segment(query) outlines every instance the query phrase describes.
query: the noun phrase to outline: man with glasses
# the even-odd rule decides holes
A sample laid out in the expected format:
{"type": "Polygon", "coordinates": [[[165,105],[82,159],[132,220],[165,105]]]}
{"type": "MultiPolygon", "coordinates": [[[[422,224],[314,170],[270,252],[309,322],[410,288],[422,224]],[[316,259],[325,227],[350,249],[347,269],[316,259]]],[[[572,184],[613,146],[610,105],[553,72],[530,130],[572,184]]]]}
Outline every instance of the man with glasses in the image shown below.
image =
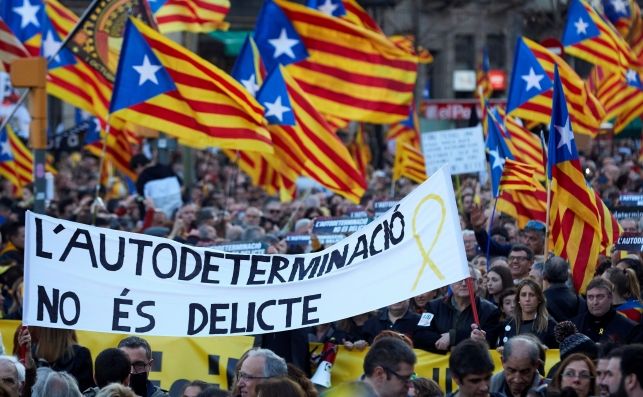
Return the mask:
{"type": "Polygon", "coordinates": [[[600,277],[596,277],[588,284],[586,292],[587,312],[581,313],[572,319],[572,321],[580,332],[586,335],[595,342],[600,343],[609,342],[625,343],[630,340],[637,324],[625,317],[617,313],[612,307],[613,285],[610,281],[600,277]]]}
{"type": "Polygon", "coordinates": [[[489,348],[486,343],[477,341],[472,339],[468,339],[463,341],[453,348],[449,360],[449,366],[453,379],[458,386],[458,390],[447,395],[447,397],[501,397],[501,393],[490,393],[490,381],[494,369],[494,365],[489,353],[489,348]]]}
{"type": "Polygon", "coordinates": [[[129,385],[132,390],[140,397],[170,397],[167,392],[154,385],[148,379],[151,369],[153,360],[151,347],[146,340],[135,336],[129,336],[118,343],[118,348],[125,352],[130,360],[131,366],[129,385]]]}
{"type": "Polygon", "coordinates": [[[279,377],[287,376],[288,372],[287,365],[284,359],[280,357],[270,350],[261,348],[249,351],[239,370],[237,384],[239,391],[241,397],[257,397],[256,386],[267,379],[279,377]]]}
{"type": "Polygon", "coordinates": [[[414,376],[414,366],[416,362],[416,356],[412,349],[404,342],[400,339],[391,337],[383,337],[374,343],[365,357],[363,365],[364,373],[364,382],[373,387],[379,397],[406,397],[414,376]]]}
{"type": "Polygon", "coordinates": [[[521,244],[514,244],[511,249],[508,256],[508,264],[514,283],[517,284],[523,279],[528,277],[533,264],[534,253],[528,246],[521,244]]]}

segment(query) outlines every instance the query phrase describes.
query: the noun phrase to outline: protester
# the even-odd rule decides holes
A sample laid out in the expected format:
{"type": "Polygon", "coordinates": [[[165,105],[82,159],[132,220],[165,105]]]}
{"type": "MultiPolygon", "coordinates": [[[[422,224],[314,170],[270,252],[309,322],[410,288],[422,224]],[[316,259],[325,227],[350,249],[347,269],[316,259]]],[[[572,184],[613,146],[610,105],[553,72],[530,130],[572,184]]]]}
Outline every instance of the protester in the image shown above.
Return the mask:
{"type": "Polygon", "coordinates": [[[500,308],[501,304],[500,295],[506,290],[510,288],[514,285],[511,273],[507,267],[499,266],[495,266],[490,268],[486,275],[487,283],[487,299],[500,308]]]}
{"type": "Polygon", "coordinates": [[[621,380],[621,361],[623,353],[623,348],[615,348],[607,355],[608,361],[607,365],[604,371],[604,375],[599,384],[600,388],[606,390],[609,396],[614,396],[617,394],[621,380]]]}
{"type": "Polygon", "coordinates": [[[560,391],[566,387],[570,387],[574,389],[579,397],[586,397],[596,395],[596,369],[593,362],[586,356],[580,353],[575,353],[566,357],[562,362],[552,380],[550,386],[552,391],[560,391]]]}
{"type": "Polygon", "coordinates": [[[639,397],[643,396],[643,367],[641,364],[643,361],[643,345],[639,344],[627,345],[623,350],[620,366],[621,373],[621,377],[617,391],[617,396],[622,397],[639,397]]]}
{"type": "Polygon", "coordinates": [[[641,295],[640,288],[635,271],[630,268],[622,270],[618,268],[611,268],[606,270],[602,276],[611,282],[614,286],[612,302],[612,306],[616,306],[615,310],[636,323],[641,321],[643,310],[643,303],[641,303],[641,295]]]}
{"type": "Polygon", "coordinates": [[[386,337],[377,341],[370,349],[366,355],[363,365],[364,373],[364,382],[370,385],[375,391],[379,397],[406,397],[411,384],[411,379],[414,374],[414,368],[416,361],[416,357],[412,349],[405,343],[397,338],[392,338],[386,337]]]}
{"type": "Polygon", "coordinates": [[[461,342],[452,349],[449,359],[449,367],[451,370],[453,378],[458,387],[457,391],[451,393],[446,397],[487,397],[489,396],[500,397],[500,393],[490,393],[490,380],[494,369],[494,365],[489,353],[488,347],[485,343],[469,339],[461,342]]]}
{"type": "Polygon", "coordinates": [[[427,324],[421,321],[421,316],[410,311],[409,306],[409,300],[405,300],[391,305],[381,311],[379,315],[370,319],[364,324],[363,331],[365,338],[368,343],[373,343],[373,339],[384,330],[392,330],[406,335],[413,341],[414,347],[428,350],[432,348],[431,337],[427,324]]]}
{"type": "Polygon", "coordinates": [[[113,383],[106,386],[99,391],[96,395],[96,397],[136,397],[136,394],[127,387],[122,384],[118,383],[113,383]]]}
{"type": "Polygon", "coordinates": [[[490,388],[491,392],[501,393],[508,397],[525,397],[531,388],[535,388],[545,383],[544,378],[539,374],[538,369],[541,364],[540,353],[538,343],[533,339],[527,336],[519,335],[510,339],[505,343],[501,358],[502,360],[503,370],[492,377],[490,388]]]}
{"type": "Polygon", "coordinates": [[[116,348],[107,348],[97,355],[94,366],[94,377],[97,387],[91,388],[83,392],[83,397],[92,397],[98,394],[100,390],[110,384],[115,383],[121,384],[129,387],[131,363],[129,357],[123,350],[116,348]]]}
{"type": "Polygon", "coordinates": [[[559,256],[550,257],[544,264],[543,273],[543,288],[545,297],[547,301],[547,312],[558,322],[568,320],[576,316],[581,312],[586,311],[586,304],[584,299],[580,296],[572,291],[567,284],[569,277],[569,263],[559,256]]]}
{"type": "Polygon", "coordinates": [[[278,356],[270,350],[266,349],[255,349],[249,351],[242,363],[238,375],[237,387],[240,396],[245,397],[257,397],[257,386],[268,379],[276,377],[286,377],[288,373],[287,365],[284,359],[278,356]]]}
{"type": "Polygon", "coordinates": [[[4,357],[0,357],[0,379],[2,380],[2,384],[6,386],[11,395],[18,396],[27,396],[31,395],[30,387],[27,394],[23,394],[24,381],[19,380],[19,375],[18,370],[15,363],[9,359],[3,356],[4,357]]]}
{"type": "Polygon", "coordinates": [[[66,372],[59,372],[47,367],[42,367],[37,370],[36,384],[35,382],[32,391],[32,397],[82,397],[75,378],[66,372]]]}
{"type": "Polygon", "coordinates": [[[129,358],[131,366],[129,381],[129,386],[138,396],[145,397],[168,397],[167,392],[152,384],[148,378],[153,364],[152,351],[148,342],[142,338],[134,336],[130,336],[121,340],[118,344],[118,348],[125,352],[129,358]]]}

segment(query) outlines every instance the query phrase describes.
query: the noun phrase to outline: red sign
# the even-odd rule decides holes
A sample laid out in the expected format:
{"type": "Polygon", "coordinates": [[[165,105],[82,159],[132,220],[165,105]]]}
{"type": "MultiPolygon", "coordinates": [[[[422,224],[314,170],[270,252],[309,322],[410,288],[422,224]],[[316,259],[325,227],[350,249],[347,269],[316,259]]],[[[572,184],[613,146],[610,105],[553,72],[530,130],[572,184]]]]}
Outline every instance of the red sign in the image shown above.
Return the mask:
{"type": "MultiPolygon", "coordinates": [[[[478,100],[472,99],[445,99],[443,100],[426,100],[422,102],[421,109],[423,115],[426,119],[433,120],[469,120],[474,109],[478,112],[478,116],[481,117],[481,113],[478,100]]],[[[490,105],[500,105],[504,106],[506,102],[504,99],[500,100],[489,100],[490,105]]]]}
{"type": "Polygon", "coordinates": [[[504,70],[498,69],[493,69],[488,71],[488,77],[492,88],[498,91],[502,91],[506,89],[506,74],[504,70]]]}
{"type": "Polygon", "coordinates": [[[558,39],[551,37],[550,38],[546,38],[541,41],[540,44],[545,47],[551,52],[561,57],[564,55],[564,48],[562,44],[558,39]]]}

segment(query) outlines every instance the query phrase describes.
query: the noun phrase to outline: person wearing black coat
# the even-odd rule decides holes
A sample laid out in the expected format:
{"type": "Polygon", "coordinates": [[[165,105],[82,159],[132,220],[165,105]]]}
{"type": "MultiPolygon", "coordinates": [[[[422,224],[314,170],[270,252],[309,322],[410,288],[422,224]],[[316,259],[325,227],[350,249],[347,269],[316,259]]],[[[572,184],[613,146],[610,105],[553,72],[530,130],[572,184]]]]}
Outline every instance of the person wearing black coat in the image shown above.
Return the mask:
{"type": "Polygon", "coordinates": [[[430,333],[429,333],[425,314],[421,316],[413,312],[409,308],[409,299],[393,304],[381,310],[379,314],[369,319],[364,325],[362,329],[363,335],[363,339],[372,344],[375,337],[381,332],[385,330],[389,330],[401,333],[409,337],[412,341],[415,348],[427,350],[430,348],[430,333]]]}
{"type": "MultiPolygon", "coordinates": [[[[444,298],[439,298],[430,302],[426,313],[430,318],[429,333],[430,331],[429,351],[440,353],[446,353],[453,346],[470,337],[474,320],[467,287],[464,280],[451,285],[452,294],[448,295],[444,298]]],[[[486,333],[486,339],[490,347],[495,347],[500,330],[500,312],[494,304],[476,296],[475,300],[480,323],[479,328],[486,333]]]]}
{"type": "Polygon", "coordinates": [[[573,292],[570,287],[565,284],[569,277],[569,265],[563,258],[555,256],[550,258],[544,263],[543,270],[543,284],[544,294],[547,301],[547,312],[558,322],[569,320],[575,317],[580,313],[586,312],[587,308],[585,300],[579,295],[573,292]]]}

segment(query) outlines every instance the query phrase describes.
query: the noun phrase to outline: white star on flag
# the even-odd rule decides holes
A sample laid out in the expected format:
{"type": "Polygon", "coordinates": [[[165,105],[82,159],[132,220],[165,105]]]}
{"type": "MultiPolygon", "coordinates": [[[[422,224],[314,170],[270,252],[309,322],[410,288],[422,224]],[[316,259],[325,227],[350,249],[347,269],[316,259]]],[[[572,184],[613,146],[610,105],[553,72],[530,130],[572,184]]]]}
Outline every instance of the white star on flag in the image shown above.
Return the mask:
{"type": "Polygon", "coordinates": [[[8,156],[6,157],[11,157],[11,147],[8,141],[8,140],[9,139],[5,140],[0,144],[0,157],[3,157],[8,156]]]}
{"type": "Polygon", "coordinates": [[[587,33],[587,28],[589,25],[581,18],[583,17],[579,17],[579,21],[573,23],[576,28],[576,34],[579,35],[583,34],[586,35],[587,33]]]}
{"type": "Polygon", "coordinates": [[[490,150],[489,153],[493,158],[493,162],[492,167],[493,169],[497,168],[501,168],[501,170],[504,166],[505,160],[502,156],[501,157],[497,149],[495,150],[490,150]]]}
{"type": "Polygon", "coordinates": [[[133,67],[139,74],[139,86],[142,86],[145,82],[150,81],[156,85],[159,84],[156,76],[156,72],[162,67],[159,65],[155,65],[151,64],[147,55],[145,55],[143,61],[143,65],[133,66],[133,67]]]}
{"type": "Polygon", "coordinates": [[[14,7],[13,11],[21,16],[21,29],[26,28],[29,24],[33,24],[34,26],[39,27],[40,25],[37,16],[40,6],[36,5],[32,5],[28,0],[24,0],[22,7],[14,7]]]}
{"type": "Polygon", "coordinates": [[[333,4],[332,0],[326,0],[323,4],[318,7],[318,10],[330,16],[332,16],[335,11],[337,10],[338,6],[335,4],[333,4]]]}
{"type": "Polygon", "coordinates": [[[243,78],[240,82],[252,96],[255,96],[257,92],[259,89],[259,87],[256,81],[255,74],[251,74],[247,80],[243,80],[243,78]]]}
{"type": "Polygon", "coordinates": [[[619,13],[620,14],[626,14],[627,11],[625,2],[622,0],[611,0],[612,7],[614,8],[615,12],[619,13]]]}
{"type": "Polygon", "coordinates": [[[571,128],[569,116],[568,115],[564,126],[556,126],[555,124],[555,128],[560,134],[561,138],[557,148],[558,149],[566,145],[570,155],[572,152],[571,145],[574,139],[574,136],[571,128]]]}
{"type": "Polygon", "coordinates": [[[522,75],[521,78],[526,82],[526,86],[525,91],[529,91],[532,88],[537,88],[538,90],[542,90],[542,88],[540,84],[540,81],[544,78],[544,74],[536,74],[533,68],[533,66],[530,70],[528,75],[522,75]]]}
{"type": "Polygon", "coordinates": [[[62,42],[56,40],[54,32],[50,30],[46,34],[45,40],[43,42],[43,52],[46,59],[50,59],[55,54],[57,55],[53,58],[57,62],[61,61],[60,60],[60,56],[58,55],[58,51],[61,46],[62,42]]]}
{"type": "Polygon", "coordinates": [[[283,113],[290,111],[290,108],[283,106],[281,96],[278,96],[273,103],[265,102],[264,104],[267,108],[266,117],[273,116],[278,117],[279,121],[283,121],[283,113]]]}
{"type": "Polygon", "coordinates": [[[626,74],[626,78],[628,82],[637,82],[637,73],[633,69],[629,69],[626,74]]]}
{"type": "Polygon", "coordinates": [[[280,55],[284,54],[291,58],[295,59],[295,56],[292,48],[299,43],[299,40],[289,38],[285,28],[282,29],[278,38],[268,40],[271,45],[275,48],[275,51],[273,57],[277,59],[280,55]]]}

